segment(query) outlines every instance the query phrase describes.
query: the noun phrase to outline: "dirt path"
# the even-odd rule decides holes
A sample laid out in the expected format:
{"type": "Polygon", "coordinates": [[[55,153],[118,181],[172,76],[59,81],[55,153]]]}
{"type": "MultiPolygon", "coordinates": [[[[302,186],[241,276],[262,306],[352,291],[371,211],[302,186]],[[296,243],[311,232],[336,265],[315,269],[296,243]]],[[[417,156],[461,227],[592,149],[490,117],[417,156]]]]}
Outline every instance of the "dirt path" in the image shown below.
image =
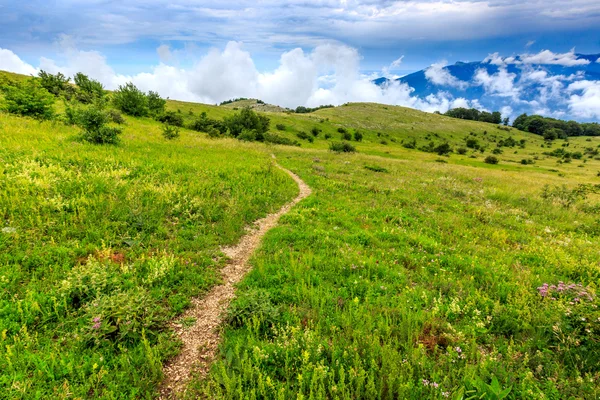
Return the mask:
{"type": "Polygon", "coordinates": [[[251,268],[248,261],[253,252],[259,245],[264,235],[277,224],[280,217],[285,214],[297,203],[311,194],[311,188],[296,175],[275,162],[276,166],[287,173],[297,184],[299,188],[298,196],[275,213],[256,221],[253,228],[240,241],[236,246],[221,249],[230,259],[228,264],[222,271],[223,284],[216,286],[203,298],[193,298],[191,307],[179,318],[195,318],[196,322],[192,327],[184,328],[179,324],[173,323],[172,327],[184,343],[181,353],[167,364],[164,369],[165,378],[160,391],[160,399],[176,398],[185,388],[192,371],[204,376],[215,356],[220,342],[220,334],[218,330],[223,312],[234,297],[234,285],[240,281],[251,268]]]}

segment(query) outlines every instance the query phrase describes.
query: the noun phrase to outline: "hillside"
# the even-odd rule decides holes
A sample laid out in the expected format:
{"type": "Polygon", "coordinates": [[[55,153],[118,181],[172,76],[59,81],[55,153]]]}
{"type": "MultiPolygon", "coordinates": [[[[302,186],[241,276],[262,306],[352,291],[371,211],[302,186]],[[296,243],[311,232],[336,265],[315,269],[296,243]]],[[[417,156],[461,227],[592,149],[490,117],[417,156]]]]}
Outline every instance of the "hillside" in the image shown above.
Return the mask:
{"type": "MultiPolygon", "coordinates": [[[[270,120],[267,133],[299,142],[300,146],[253,142],[187,129],[201,116],[218,121],[240,114],[243,103],[217,106],[167,100],[165,109],[184,121],[177,137],[166,139],[163,124],[150,117],[123,116],[124,124],[109,123],[108,127],[122,130],[118,144],[91,144],[82,139],[82,126],[67,123],[68,107],[94,108],[56,98],[52,106],[59,115],[46,122],[0,111],[0,392],[7,398],[154,398],[159,394],[167,366],[182,349],[182,334],[203,321],[183,313],[222,282],[228,259],[226,247],[237,243],[255,222],[298,196],[298,185],[275,162],[299,176],[313,192],[290,209],[247,256],[252,270],[236,285],[236,297],[224,313],[218,354],[207,372],[180,377],[187,398],[253,399],[258,398],[370,399],[425,398],[561,398],[590,399],[600,396],[600,301],[597,296],[600,279],[600,137],[580,137],[546,142],[540,136],[510,128],[378,104],[354,103],[305,114],[276,111],[259,111],[270,120]],[[356,153],[337,153],[329,149],[346,133],[356,153]]],[[[115,93],[110,93],[106,109],[113,111],[115,93]]]]}

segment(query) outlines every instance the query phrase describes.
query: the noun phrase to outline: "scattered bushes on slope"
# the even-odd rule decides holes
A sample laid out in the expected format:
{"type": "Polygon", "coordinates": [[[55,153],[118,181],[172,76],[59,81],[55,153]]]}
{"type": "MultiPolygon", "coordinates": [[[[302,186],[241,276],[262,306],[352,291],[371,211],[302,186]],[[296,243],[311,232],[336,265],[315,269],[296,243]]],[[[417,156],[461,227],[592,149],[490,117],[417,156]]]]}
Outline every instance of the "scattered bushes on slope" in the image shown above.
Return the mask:
{"type": "Polygon", "coordinates": [[[339,153],[349,153],[356,152],[356,148],[351,144],[347,142],[338,142],[336,143],[331,143],[329,147],[330,151],[336,152],[339,153]]]}
{"type": "Polygon", "coordinates": [[[139,117],[148,115],[149,111],[149,103],[148,98],[145,93],[140,90],[134,85],[130,83],[125,84],[127,85],[121,86],[113,93],[113,103],[116,108],[128,115],[139,117]]]}
{"type": "Polygon", "coordinates": [[[53,106],[54,104],[54,96],[47,91],[38,81],[32,78],[22,82],[12,82],[1,85],[0,89],[4,95],[4,101],[3,108],[10,113],[45,120],[52,119],[55,115],[53,106]]]}

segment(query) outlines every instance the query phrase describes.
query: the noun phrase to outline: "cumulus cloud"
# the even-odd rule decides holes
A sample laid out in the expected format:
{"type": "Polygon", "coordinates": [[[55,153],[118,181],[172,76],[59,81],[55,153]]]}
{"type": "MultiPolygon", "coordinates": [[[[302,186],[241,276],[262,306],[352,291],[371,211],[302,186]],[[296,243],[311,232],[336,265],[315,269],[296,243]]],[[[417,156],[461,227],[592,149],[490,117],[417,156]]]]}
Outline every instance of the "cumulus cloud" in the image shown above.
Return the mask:
{"type": "MultiPolygon", "coordinates": [[[[414,89],[398,81],[391,81],[383,87],[374,84],[371,79],[360,74],[359,65],[361,57],[356,49],[338,44],[326,44],[318,46],[311,52],[306,52],[299,48],[285,52],[281,55],[277,69],[266,72],[258,72],[250,53],[238,42],[229,42],[222,50],[214,48],[198,60],[192,67],[185,69],[165,64],[171,49],[160,46],[157,51],[162,60],[148,72],[126,75],[116,73],[103,55],[97,52],[79,50],[70,45],[63,46],[63,52],[58,60],[41,57],[39,67],[52,73],[61,72],[69,76],[82,72],[101,82],[109,89],[114,89],[127,82],[132,82],[144,91],[152,90],[170,98],[208,103],[216,103],[235,97],[248,97],[259,98],[267,102],[288,107],[295,107],[299,105],[314,106],[325,104],[339,105],[346,102],[361,101],[400,105],[428,111],[445,111],[458,105],[470,107],[477,103],[462,99],[454,99],[449,93],[441,92],[422,98],[413,95],[414,89]]],[[[12,62],[1,64],[4,68],[18,72],[38,70],[10,52],[12,62]]],[[[401,57],[391,64],[397,66],[403,61],[401,57]]]]}
{"type": "Polygon", "coordinates": [[[556,65],[567,66],[575,66],[588,65],[591,61],[584,59],[578,59],[574,48],[572,50],[566,53],[554,53],[548,50],[544,50],[536,54],[527,54],[521,55],[521,61],[526,64],[556,65]]]}
{"type": "Polygon", "coordinates": [[[473,79],[475,84],[478,85],[483,86],[487,93],[501,97],[511,97],[517,100],[519,93],[519,89],[515,85],[516,74],[507,71],[506,67],[501,66],[496,73],[490,75],[486,69],[481,68],[476,71],[473,79]]]}
{"type": "Polygon", "coordinates": [[[157,48],[157,53],[161,62],[167,64],[171,61],[172,57],[171,51],[169,46],[167,45],[162,45],[157,48]]]}
{"type": "Polygon", "coordinates": [[[568,91],[572,93],[569,99],[569,108],[574,115],[584,118],[600,118],[600,81],[581,80],[570,84],[568,87],[568,91]]]}
{"type": "Polygon", "coordinates": [[[37,74],[37,70],[30,65],[21,60],[18,56],[11,51],[7,49],[0,48],[0,70],[3,70],[17,73],[27,75],[33,75],[37,74]]]}
{"type": "Polygon", "coordinates": [[[451,74],[445,66],[447,64],[446,60],[439,63],[433,64],[425,70],[425,76],[427,80],[436,85],[443,86],[448,86],[458,88],[464,90],[469,86],[468,82],[461,81],[451,74]]]}

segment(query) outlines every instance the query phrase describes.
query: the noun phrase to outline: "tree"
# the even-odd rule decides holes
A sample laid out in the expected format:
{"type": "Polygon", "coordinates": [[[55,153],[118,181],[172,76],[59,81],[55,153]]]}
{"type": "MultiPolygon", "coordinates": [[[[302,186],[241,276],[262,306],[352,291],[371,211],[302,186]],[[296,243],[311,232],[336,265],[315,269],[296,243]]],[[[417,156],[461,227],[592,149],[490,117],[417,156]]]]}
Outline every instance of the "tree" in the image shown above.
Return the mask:
{"type": "Polygon", "coordinates": [[[264,115],[255,113],[250,107],[245,107],[240,112],[225,118],[224,123],[232,136],[237,137],[244,131],[256,131],[257,136],[257,140],[261,140],[260,138],[269,130],[270,119],[264,115]]]}
{"type": "Polygon", "coordinates": [[[155,115],[159,115],[165,113],[166,100],[162,99],[157,92],[149,91],[147,95],[148,103],[148,107],[151,114],[155,115]]]}
{"type": "Polygon", "coordinates": [[[503,120],[503,124],[504,126],[508,126],[510,121],[510,118],[509,117],[505,117],[503,120]]]}
{"type": "Polygon", "coordinates": [[[528,115],[525,113],[520,115],[513,121],[513,125],[511,125],[515,128],[523,131],[527,131],[528,125],[528,115]]]}
{"type": "Polygon", "coordinates": [[[136,87],[133,83],[130,82],[123,86],[119,86],[118,90],[113,93],[113,104],[124,113],[133,116],[147,116],[149,111],[148,103],[148,99],[146,95],[136,87]]]}
{"type": "Polygon", "coordinates": [[[573,136],[579,136],[583,135],[583,129],[580,124],[575,121],[570,120],[566,124],[565,131],[566,135],[570,137],[573,136]]]}

